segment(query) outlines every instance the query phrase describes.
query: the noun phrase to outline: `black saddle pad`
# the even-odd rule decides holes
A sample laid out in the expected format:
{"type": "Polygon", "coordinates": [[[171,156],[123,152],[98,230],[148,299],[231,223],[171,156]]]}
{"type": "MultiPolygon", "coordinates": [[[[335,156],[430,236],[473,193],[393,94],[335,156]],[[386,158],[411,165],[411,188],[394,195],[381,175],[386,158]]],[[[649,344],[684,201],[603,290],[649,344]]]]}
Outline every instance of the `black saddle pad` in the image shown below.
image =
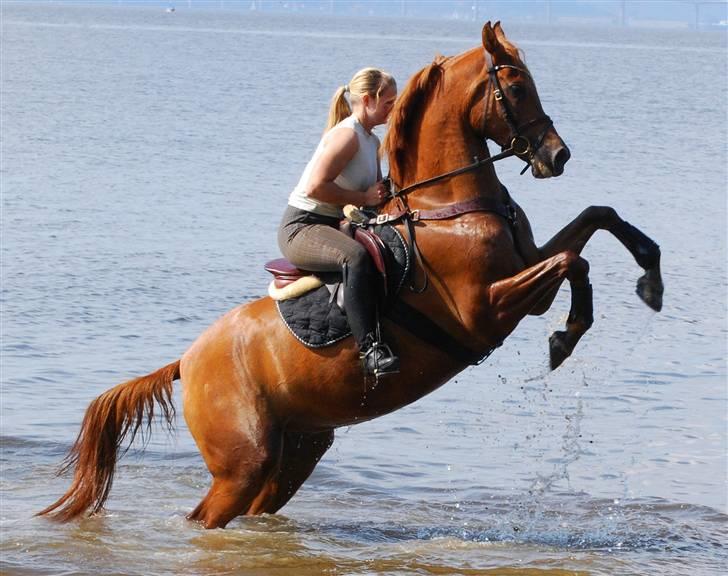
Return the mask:
{"type": "MultiPolygon", "coordinates": [[[[276,302],[279,313],[283,321],[294,336],[308,347],[319,348],[333,344],[349,336],[351,332],[344,310],[339,307],[326,286],[322,286],[296,298],[276,302]]],[[[369,229],[381,238],[386,247],[387,291],[390,300],[398,293],[409,271],[410,265],[406,243],[399,232],[390,224],[373,226],[369,229]]]]}

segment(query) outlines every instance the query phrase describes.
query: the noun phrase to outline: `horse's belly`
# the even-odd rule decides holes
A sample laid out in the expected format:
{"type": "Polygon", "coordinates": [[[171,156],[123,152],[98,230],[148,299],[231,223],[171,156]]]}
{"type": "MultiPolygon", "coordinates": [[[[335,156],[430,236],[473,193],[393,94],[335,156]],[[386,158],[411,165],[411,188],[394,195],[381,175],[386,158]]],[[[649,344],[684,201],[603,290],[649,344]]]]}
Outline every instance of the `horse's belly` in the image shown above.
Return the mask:
{"type": "Polygon", "coordinates": [[[181,374],[184,385],[185,416],[189,421],[191,412],[226,410],[268,410],[277,421],[298,429],[321,429],[350,425],[382,415],[415,401],[441,385],[460,370],[447,358],[435,351],[423,354],[422,343],[407,334],[399,334],[397,339],[402,371],[399,375],[383,377],[378,383],[372,376],[365,380],[353,338],[348,338],[334,345],[317,349],[307,348],[293,337],[280,319],[274,304],[270,299],[264,298],[232,310],[218,320],[197,339],[182,358],[181,374]]]}

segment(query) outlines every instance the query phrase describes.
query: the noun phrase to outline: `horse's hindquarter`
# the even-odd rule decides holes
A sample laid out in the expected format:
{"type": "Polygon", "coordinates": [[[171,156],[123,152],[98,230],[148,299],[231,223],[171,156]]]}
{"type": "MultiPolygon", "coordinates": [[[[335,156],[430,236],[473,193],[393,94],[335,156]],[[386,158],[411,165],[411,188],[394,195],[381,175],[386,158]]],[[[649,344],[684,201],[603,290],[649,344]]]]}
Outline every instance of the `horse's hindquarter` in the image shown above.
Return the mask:
{"type": "Polygon", "coordinates": [[[377,384],[372,377],[365,383],[356,345],[351,337],[335,345],[317,349],[307,348],[292,336],[280,318],[274,302],[267,297],[233,309],[217,321],[200,336],[183,356],[181,365],[185,417],[193,435],[197,438],[197,432],[218,427],[227,421],[236,426],[255,417],[268,418],[273,422],[293,428],[315,430],[354,424],[395,410],[420,398],[441,385],[463,368],[436,350],[423,351],[422,344],[411,335],[396,327],[387,326],[395,340],[402,367],[400,375],[383,377],[377,384]]]}

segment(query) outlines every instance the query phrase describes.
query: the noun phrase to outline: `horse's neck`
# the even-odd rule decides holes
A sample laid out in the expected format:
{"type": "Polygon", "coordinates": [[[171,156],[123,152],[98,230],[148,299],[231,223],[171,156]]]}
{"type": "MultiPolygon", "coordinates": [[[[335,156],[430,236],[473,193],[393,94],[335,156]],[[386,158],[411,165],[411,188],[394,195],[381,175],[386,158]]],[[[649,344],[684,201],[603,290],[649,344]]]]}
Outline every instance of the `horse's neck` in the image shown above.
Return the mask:
{"type": "MultiPolygon", "coordinates": [[[[486,259],[491,242],[485,241],[485,237],[509,237],[505,220],[482,212],[482,217],[469,216],[465,225],[459,218],[443,220],[432,226],[424,226],[417,230],[418,243],[426,256],[431,288],[422,297],[419,307],[426,309],[443,328],[461,341],[470,341],[478,350],[486,345],[479,327],[487,324],[487,284],[482,280],[493,273],[494,261],[486,259]]],[[[408,172],[402,176],[408,185],[471,164],[475,156],[481,160],[489,155],[486,143],[473,137],[469,139],[461,133],[449,132],[431,124],[420,131],[415,162],[407,166],[408,172]]],[[[505,202],[504,194],[492,164],[419,189],[409,195],[407,201],[411,209],[432,209],[483,197],[505,202]]],[[[508,253],[504,251],[497,264],[510,268],[508,253]]]]}
{"type": "MultiPolygon", "coordinates": [[[[484,141],[472,136],[463,135],[462,128],[449,121],[435,121],[423,122],[417,141],[412,144],[412,159],[394,179],[404,187],[467,166],[490,155],[484,141]]],[[[427,209],[470,200],[477,196],[503,201],[503,193],[493,166],[486,165],[475,170],[458,175],[419,189],[408,198],[411,207],[427,209]]]]}

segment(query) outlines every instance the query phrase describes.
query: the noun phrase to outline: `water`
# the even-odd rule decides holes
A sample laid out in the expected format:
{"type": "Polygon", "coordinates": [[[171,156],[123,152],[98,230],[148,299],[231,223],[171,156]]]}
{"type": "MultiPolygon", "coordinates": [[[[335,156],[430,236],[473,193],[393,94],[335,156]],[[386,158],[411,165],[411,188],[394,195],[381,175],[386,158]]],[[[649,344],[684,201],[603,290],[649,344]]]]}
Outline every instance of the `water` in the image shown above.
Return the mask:
{"type": "Polygon", "coordinates": [[[508,26],[505,31],[524,49],[546,109],[574,154],[563,177],[545,182],[518,176],[519,162],[507,160],[497,170],[531,218],[537,241],[543,242],[589,204],[609,204],[661,244],[666,295],[662,313],[652,313],[632,293],[639,270],[619,242],[600,232],[583,253],[591,264],[596,322],[563,368],[547,371],[547,337],[562,324],[569,306],[566,290],[545,317],[528,319],[484,365],[469,369],[431,396],[390,416],[337,433],[337,441],[302,490],[279,515],[233,521],[226,530],[205,531],[183,519],[207,490],[208,475],[180,414],[174,436],[157,429],[145,454],[131,453],[122,461],[105,515],[62,526],[31,516],[66,490],[68,479],[54,477],[55,468],[74,439],[87,402],[119,381],[149,372],[177,358],[205,327],[232,306],[263,295],[268,281],[261,263],[276,256],[275,230],[287,196],[324,128],[326,101],[360,67],[379,64],[403,81],[439,53],[453,54],[477,44],[481,32],[475,23],[325,19],[216,11],[166,14],[159,8],[2,4],[2,480],[0,565],[7,574],[650,574],[716,574],[726,569],[726,39],[723,33],[508,26]]]}

